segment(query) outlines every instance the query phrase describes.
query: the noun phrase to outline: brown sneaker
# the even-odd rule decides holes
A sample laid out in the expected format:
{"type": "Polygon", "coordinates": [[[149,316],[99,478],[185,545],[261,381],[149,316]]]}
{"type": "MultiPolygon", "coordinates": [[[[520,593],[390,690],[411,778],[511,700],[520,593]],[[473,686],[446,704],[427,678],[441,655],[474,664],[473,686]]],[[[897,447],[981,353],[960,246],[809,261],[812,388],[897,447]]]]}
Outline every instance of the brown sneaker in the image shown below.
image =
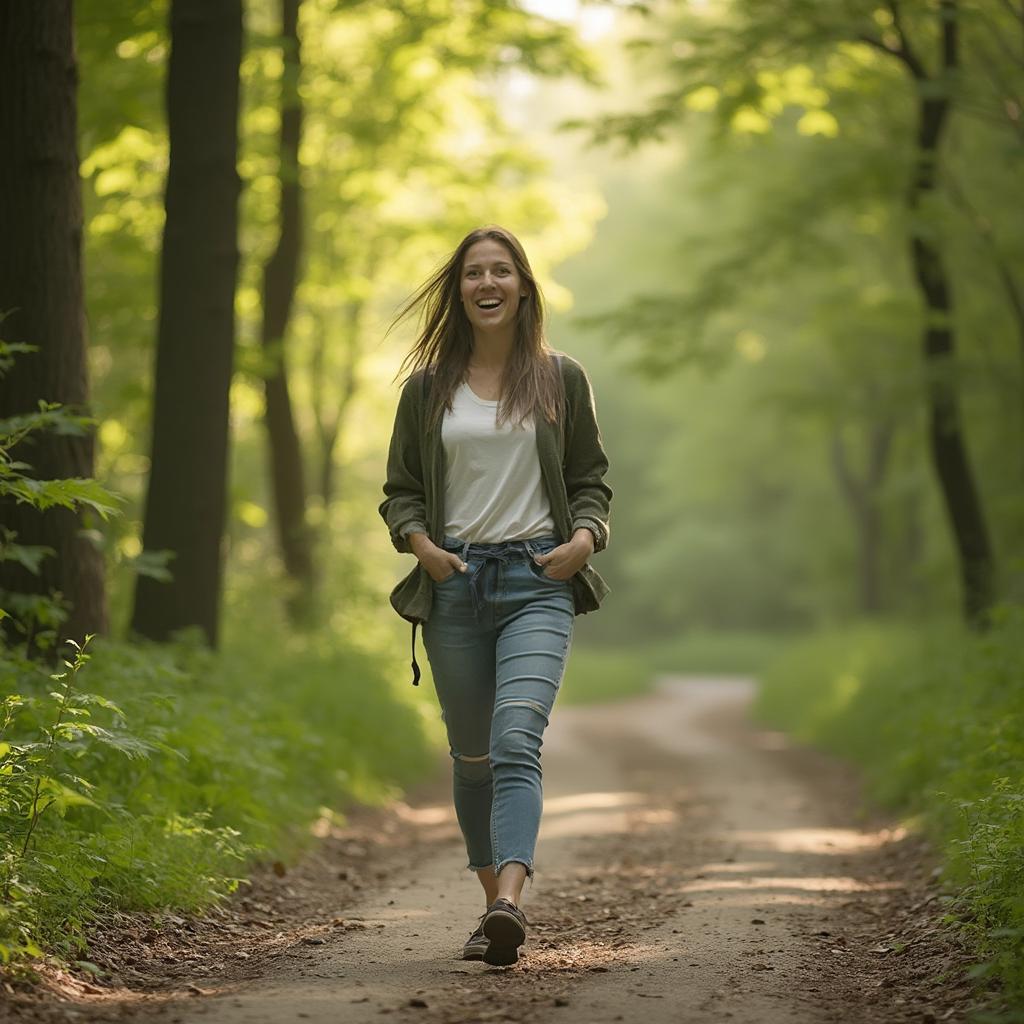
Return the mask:
{"type": "Polygon", "coordinates": [[[489,945],[489,940],[484,934],[482,928],[483,919],[487,914],[481,915],[480,922],[475,930],[469,937],[463,947],[462,960],[477,961],[484,959],[484,955],[489,945]]]}
{"type": "Polygon", "coordinates": [[[527,920],[523,912],[510,901],[500,897],[489,906],[481,925],[483,935],[490,941],[483,955],[484,963],[495,966],[508,966],[518,961],[518,948],[525,942],[527,920]]]}

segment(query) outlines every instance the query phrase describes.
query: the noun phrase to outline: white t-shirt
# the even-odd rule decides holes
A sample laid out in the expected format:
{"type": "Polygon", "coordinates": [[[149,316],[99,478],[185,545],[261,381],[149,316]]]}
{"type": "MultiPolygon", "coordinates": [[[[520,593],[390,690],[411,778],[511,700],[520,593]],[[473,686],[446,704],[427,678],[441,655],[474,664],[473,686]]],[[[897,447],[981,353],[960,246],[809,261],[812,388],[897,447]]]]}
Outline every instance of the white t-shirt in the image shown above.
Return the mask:
{"type": "Polygon", "coordinates": [[[445,534],[476,543],[495,543],[554,535],[555,529],[549,501],[542,481],[533,421],[529,417],[522,426],[507,423],[499,428],[497,424],[498,401],[483,400],[474,393],[465,382],[454,393],[452,410],[443,414],[442,439],[447,462],[445,488],[445,534]]]}

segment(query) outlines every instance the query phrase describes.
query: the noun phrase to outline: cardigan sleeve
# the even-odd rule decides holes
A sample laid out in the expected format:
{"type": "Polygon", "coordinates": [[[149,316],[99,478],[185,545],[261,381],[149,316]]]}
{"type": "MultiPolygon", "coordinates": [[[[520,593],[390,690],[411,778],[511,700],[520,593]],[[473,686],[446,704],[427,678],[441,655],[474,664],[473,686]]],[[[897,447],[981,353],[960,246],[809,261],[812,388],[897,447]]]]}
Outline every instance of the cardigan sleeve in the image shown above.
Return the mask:
{"type": "Polygon", "coordinates": [[[420,375],[416,374],[407,381],[400,396],[390,443],[384,487],[385,500],[379,505],[379,511],[388,527],[392,543],[398,552],[411,553],[407,537],[412,532],[428,532],[424,472],[422,461],[420,401],[420,375]]]}
{"type": "Polygon", "coordinates": [[[610,531],[609,516],[612,491],[604,479],[608,469],[608,460],[604,450],[596,416],[595,402],[591,385],[583,367],[574,360],[566,358],[566,396],[569,408],[565,441],[565,458],[563,470],[572,530],[582,527],[590,529],[595,539],[594,551],[603,550],[607,545],[610,531]]]}

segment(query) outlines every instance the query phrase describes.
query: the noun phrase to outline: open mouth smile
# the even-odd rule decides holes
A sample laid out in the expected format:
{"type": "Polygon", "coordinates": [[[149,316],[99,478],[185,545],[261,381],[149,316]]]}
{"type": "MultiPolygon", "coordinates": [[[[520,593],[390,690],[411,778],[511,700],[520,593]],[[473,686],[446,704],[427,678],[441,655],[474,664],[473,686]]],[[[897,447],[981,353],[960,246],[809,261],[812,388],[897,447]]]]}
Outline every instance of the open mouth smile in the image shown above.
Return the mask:
{"type": "Polygon", "coordinates": [[[476,305],[483,310],[490,310],[497,309],[502,304],[502,300],[498,298],[489,298],[476,301],[476,305]]]}

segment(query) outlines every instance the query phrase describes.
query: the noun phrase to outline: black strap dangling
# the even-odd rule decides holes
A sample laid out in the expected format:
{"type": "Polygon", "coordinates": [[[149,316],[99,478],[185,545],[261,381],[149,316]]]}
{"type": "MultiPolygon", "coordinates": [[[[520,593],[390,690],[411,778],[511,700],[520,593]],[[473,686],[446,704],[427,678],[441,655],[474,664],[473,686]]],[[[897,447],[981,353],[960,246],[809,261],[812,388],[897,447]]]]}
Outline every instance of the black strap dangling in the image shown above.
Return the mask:
{"type": "Polygon", "coordinates": [[[417,663],[416,654],[416,632],[419,622],[415,620],[412,625],[412,638],[411,642],[412,656],[411,666],[413,671],[412,685],[418,686],[421,675],[420,669],[417,663]]]}

